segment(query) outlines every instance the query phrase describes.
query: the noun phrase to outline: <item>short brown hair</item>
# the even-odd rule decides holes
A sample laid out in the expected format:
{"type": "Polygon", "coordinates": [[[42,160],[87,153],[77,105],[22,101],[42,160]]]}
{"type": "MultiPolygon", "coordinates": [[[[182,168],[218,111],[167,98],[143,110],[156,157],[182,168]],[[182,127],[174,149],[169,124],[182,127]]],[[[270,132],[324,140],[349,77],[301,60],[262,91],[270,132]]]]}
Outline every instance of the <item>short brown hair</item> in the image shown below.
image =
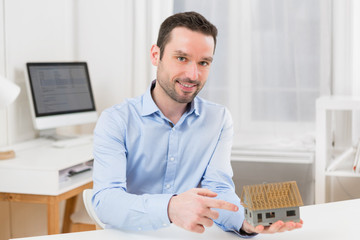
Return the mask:
{"type": "Polygon", "coordinates": [[[178,13],[171,16],[164,20],[160,27],[157,41],[157,45],[160,49],[160,60],[162,58],[166,44],[170,41],[170,34],[173,29],[177,27],[184,27],[189,29],[195,31],[202,33],[206,35],[211,35],[214,40],[214,51],[215,51],[217,32],[217,28],[204,17],[200,14],[192,11],[193,12],[188,12],[178,13]]]}

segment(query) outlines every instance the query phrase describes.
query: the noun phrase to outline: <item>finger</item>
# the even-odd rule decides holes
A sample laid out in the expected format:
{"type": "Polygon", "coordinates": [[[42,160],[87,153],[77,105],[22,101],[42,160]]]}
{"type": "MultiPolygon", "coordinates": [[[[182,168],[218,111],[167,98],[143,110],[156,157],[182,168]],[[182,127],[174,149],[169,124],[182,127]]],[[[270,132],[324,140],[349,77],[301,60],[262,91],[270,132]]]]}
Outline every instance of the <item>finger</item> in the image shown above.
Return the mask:
{"type": "Polygon", "coordinates": [[[280,229],[286,224],[282,221],[278,221],[274,223],[273,223],[269,228],[264,231],[264,232],[271,233],[275,233],[280,231],[280,229]]]}
{"type": "Polygon", "coordinates": [[[198,216],[210,218],[208,219],[217,219],[219,216],[219,212],[210,208],[202,208],[204,209],[200,209],[202,210],[197,212],[198,216]]]}
{"type": "Polygon", "coordinates": [[[203,225],[197,224],[195,225],[190,229],[189,230],[193,232],[199,233],[203,233],[205,231],[205,227],[203,225]]]}
{"type": "Polygon", "coordinates": [[[296,223],[294,224],[296,224],[295,229],[297,229],[302,228],[303,224],[303,222],[301,219],[300,222],[296,223]]]}
{"type": "Polygon", "coordinates": [[[213,199],[209,198],[205,200],[205,204],[209,207],[211,208],[215,208],[227,210],[236,212],[239,209],[237,205],[231,203],[223,200],[217,199],[213,199]]]}
{"type": "Polygon", "coordinates": [[[216,197],[217,195],[217,193],[211,191],[211,190],[203,188],[195,188],[194,191],[199,195],[207,197],[216,197]]]}
{"type": "MultiPolygon", "coordinates": [[[[241,228],[242,230],[248,233],[259,233],[256,231],[260,229],[258,229],[257,229],[246,221],[245,219],[244,221],[241,228]]],[[[261,225],[262,229],[259,230],[261,231],[263,230],[263,225],[262,227],[261,225]]]]}
{"type": "Polygon", "coordinates": [[[278,232],[293,231],[291,230],[295,229],[296,225],[295,223],[291,221],[292,222],[286,222],[278,231],[278,232]]]}
{"type": "Polygon", "coordinates": [[[213,224],[213,220],[209,218],[205,217],[203,217],[199,219],[198,224],[202,225],[206,227],[211,227],[213,224]]]}
{"type": "Polygon", "coordinates": [[[257,233],[261,233],[265,231],[265,227],[263,225],[259,225],[257,226],[251,231],[257,233]]]}
{"type": "Polygon", "coordinates": [[[209,209],[208,210],[208,211],[204,213],[204,216],[215,220],[216,219],[219,217],[219,212],[215,210],[209,209]]]}

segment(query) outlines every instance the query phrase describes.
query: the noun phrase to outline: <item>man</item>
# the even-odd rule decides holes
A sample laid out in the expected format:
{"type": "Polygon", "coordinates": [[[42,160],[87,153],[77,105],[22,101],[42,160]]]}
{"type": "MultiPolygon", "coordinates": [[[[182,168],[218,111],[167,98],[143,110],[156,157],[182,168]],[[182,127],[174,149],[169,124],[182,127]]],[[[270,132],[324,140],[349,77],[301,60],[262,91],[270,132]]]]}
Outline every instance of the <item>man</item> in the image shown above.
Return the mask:
{"type": "Polygon", "coordinates": [[[168,226],[171,222],[185,229],[200,233],[215,223],[226,231],[233,231],[242,236],[249,236],[255,233],[278,232],[300,228],[302,223],[289,223],[277,222],[266,228],[259,226],[255,228],[244,221],[244,212],[239,199],[234,190],[230,160],[233,131],[231,116],[225,107],[206,101],[196,96],[206,82],[212,61],[216,43],[217,29],[200,14],[193,12],[172,15],[161,24],[157,44],[151,47],[151,62],[157,69],[157,77],[145,94],[103,111],[94,132],[94,193],[93,203],[97,214],[107,227],[132,230],[150,230],[168,226]]]}

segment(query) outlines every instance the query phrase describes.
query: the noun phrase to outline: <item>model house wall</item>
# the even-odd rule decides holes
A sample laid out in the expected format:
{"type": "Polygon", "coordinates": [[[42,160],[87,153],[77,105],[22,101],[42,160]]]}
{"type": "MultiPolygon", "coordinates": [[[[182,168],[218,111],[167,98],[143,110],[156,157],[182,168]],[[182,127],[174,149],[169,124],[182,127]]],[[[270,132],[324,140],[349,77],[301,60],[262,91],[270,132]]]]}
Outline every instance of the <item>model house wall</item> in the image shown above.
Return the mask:
{"type": "Polygon", "coordinates": [[[290,208],[286,208],[272,209],[253,211],[245,210],[245,217],[248,222],[252,225],[255,226],[259,225],[268,226],[275,222],[279,220],[281,220],[285,222],[290,221],[299,222],[300,213],[299,208],[300,207],[294,207],[290,208]]]}

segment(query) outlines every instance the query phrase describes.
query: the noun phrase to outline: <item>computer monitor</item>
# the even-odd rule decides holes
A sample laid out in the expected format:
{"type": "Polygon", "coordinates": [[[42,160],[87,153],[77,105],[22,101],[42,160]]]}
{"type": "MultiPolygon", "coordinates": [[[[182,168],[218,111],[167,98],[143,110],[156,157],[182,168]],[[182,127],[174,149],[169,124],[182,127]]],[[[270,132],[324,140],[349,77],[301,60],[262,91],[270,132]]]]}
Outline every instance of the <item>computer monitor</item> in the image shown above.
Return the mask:
{"type": "Polygon", "coordinates": [[[83,62],[35,62],[31,63],[27,63],[28,82],[28,90],[30,101],[30,105],[35,129],[40,130],[40,136],[42,132],[54,132],[57,127],[68,126],[96,122],[98,116],[95,108],[95,104],[91,86],[87,63],[83,62]]]}

